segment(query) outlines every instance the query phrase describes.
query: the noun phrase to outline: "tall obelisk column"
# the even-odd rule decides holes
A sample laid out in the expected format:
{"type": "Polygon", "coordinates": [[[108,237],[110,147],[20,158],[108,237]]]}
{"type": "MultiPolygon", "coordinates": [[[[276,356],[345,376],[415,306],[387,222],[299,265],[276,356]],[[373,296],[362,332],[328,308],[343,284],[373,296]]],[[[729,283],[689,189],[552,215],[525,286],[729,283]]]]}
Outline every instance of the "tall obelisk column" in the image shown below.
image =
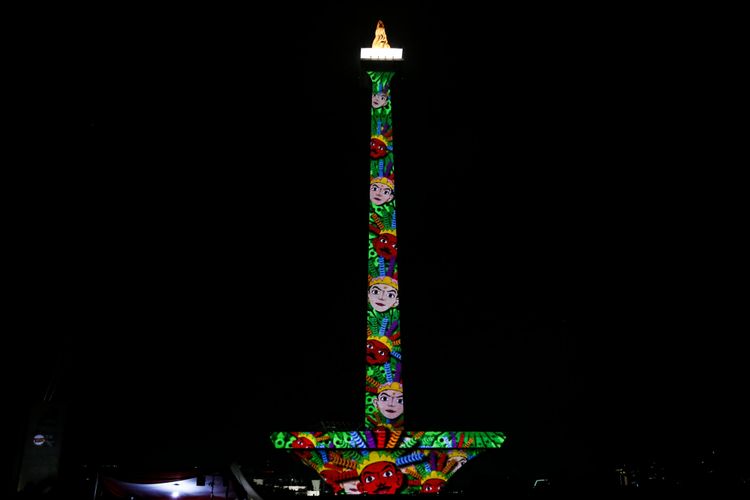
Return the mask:
{"type": "MultiPolygon", "coordinates": [[[[485,450],[501,447],[505,440],[503,432],[467,431],[404,431],[404,400],[399,313],[396,216],[391,84],[395,73],[395,67],[402,59],[402,50],[390,48],[383,23],[378,21],[372,48],[361,49],[361,58],[372,84],[369,166],[369,229],[367,325],[365,391],[365,420],[363,428],[351,430],[328,429],[321,431],[274,432],[270,435],[275,447],[291,451],[304,463],[315,470],[337,494],[438,494],[447,481],[467,462],[485,450]]],[[[460,411],[459,402],[451,410],[460,411]]]]}
{"type": "Polygon", "coordinates": [[[369,190],[370,208],[369,212],[368,291],[365,394],[365,428],[372,429],[402,430],[404,426],[404,395],[401,371],[397,245],[396,192],[394,159],[391,85],[395,72],[395,64],[402,59],[402,49],[390,48],[382,21],[378,21],[372,49],[361,49],[361,60],[368,63],[366,71],[372,83],[369,190]]]}

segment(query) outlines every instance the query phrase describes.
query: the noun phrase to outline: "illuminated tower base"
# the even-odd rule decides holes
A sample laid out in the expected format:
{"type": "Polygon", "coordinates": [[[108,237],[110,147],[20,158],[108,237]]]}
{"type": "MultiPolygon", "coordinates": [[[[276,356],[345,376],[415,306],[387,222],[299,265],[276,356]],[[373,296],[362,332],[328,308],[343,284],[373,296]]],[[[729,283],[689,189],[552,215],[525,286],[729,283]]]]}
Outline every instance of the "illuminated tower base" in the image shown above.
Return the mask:
{"type": "Polygon", "coordinates": [[[379,20],[372,48],[362,49],[361,58],[372,84],[370,155],[370,195],[368,271],[368,294],[365,391],[365,420],[362,429],[324,433],[319,431],[275,432],[270,436],[276,448],[289,450],[318,473],[337,494],[438,494],[446,481],[467,462],[485,450],[501,447],[506,437],[500,432],[431,431],[407,431],[404,427],[404,394],[399,316],[396,213],[391,85],[397,65],[402,59],[402,50],[389,47],[383,24],[379,20]]]}

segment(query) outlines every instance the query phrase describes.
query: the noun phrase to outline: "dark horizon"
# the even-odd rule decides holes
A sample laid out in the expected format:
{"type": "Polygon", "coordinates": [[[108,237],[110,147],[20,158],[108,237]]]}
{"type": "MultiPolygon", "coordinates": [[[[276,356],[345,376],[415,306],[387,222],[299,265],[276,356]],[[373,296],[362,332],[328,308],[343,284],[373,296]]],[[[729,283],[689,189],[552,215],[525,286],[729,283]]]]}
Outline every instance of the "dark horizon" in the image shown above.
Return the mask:
{"type": "MultiPolygon", "coordinates": [[[[398,164],[400,262],[408,429],[503,431],[509,441],[487,461],[520,478],[544,472],[577,483],[616,464],[660,460],[677,463],[715,448],[747,468],[746,362],[738,340],[747,328],[736,289],[739,278],[738,183],[715,170],[734,163],[735,134],[717,108],[730,109],[721,90],[723,60],[705,54],[705,37],[668,24],[660,13],[604,15],[594,23],[576,13],[506,9],[499,16],[466,6],[447,9],[421,2],[404,8],[305,7],[293,13],[271,11],[253,20],[182,12],[184,20],[154,12],[98,13],[89,21],[57,25],[26,90],[17,126],[28,145],[17,248],[25,277],[14,292],[23,327],[12,332],[22,364],[12,379],[13,440],[52,378],[60,376],[55,400],[68,402],[65,453],[72,463],[204,460],[255,460],[253,450],[276,453],[267,441],[269,431],[313,430],[322,421],[362,422],[362,366],[348,354],[360,349],[365,318],[366,228],[366,159],[369,93],[358,59],[360,47],[369,46],[376,20],[383,19],[392,46],[403,46],[405,57],[393,87],[395,154],[398,164]],[[326,387],[307,387],[311,374],[325,374],[326,387]]],[[[494,467],[477,468],[478,481],[494,467]]]]}

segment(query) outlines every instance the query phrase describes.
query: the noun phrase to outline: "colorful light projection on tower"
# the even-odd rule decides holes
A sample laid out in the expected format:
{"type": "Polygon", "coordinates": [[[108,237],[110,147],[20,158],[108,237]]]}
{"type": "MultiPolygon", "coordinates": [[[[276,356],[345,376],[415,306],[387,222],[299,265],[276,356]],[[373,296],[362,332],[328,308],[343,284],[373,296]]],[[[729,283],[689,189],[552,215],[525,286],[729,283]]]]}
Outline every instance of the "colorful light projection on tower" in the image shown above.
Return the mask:
{"type": "Polygon", "coordinates": [[[377,21],[372,48],[361,49],[361,58],[372,85],[369,163],[369,228],[367,310],[365,353],[365,425],[358,430],[323,432],[274,432],[271,436],[274,447],[292,452],[304,463],[314,469],[337,494],[438,494],[447,481],[468,461],[487,449],[500,448],[506,439],[502,432],[444,431],[406,431],[404,425],[404,384],[402,376],[401,330],[399,320],[398,249],[391,85],[395,74],[395,65],[402,60],[402,49],[390,48],[382,21],[377,21]]]}
{"type": "Polygon", "coordinates": [[[392,430],[403,429],[404,402],[401,375],[401,362],[399,314],[395,182],[390,87],[394,72],[367,71],[372,83],[372,99],[370,153],[370,194],[368,270],[368,296],[366,362],[365,424],[367,428],[385,427],[392,430]]]}

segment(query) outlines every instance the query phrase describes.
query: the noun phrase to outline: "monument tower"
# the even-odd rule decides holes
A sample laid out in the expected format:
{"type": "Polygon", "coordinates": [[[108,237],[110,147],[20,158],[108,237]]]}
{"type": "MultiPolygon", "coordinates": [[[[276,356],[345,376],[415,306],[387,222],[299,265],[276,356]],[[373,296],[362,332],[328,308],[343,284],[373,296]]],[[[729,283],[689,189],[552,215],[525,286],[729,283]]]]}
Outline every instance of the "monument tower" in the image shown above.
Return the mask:
{"type": "Polygon", "coordinates": [[[486,449],[499,448],[506,438],[502,432],[453,431],[407,431],[404,425],[404,383],[402,379],[401,328],[399,320],[398,249],[397,243],[396,186],[394,155],[393,104],[391,98],[391,87],[398,65],[403,59],[403,49],[390,47],[383,22],[377,21],[372,47],[361,49],[361,62],[372,84],[369,162],[369,221],[367,312],[365,347],[364,422],[361,428],[349,431],[317,431],[275,432],[270,436],[276,448],[289,450],[314,470],[339,494],[401,494],[438,493],[448,479],[470,460],[486,449]]]}

